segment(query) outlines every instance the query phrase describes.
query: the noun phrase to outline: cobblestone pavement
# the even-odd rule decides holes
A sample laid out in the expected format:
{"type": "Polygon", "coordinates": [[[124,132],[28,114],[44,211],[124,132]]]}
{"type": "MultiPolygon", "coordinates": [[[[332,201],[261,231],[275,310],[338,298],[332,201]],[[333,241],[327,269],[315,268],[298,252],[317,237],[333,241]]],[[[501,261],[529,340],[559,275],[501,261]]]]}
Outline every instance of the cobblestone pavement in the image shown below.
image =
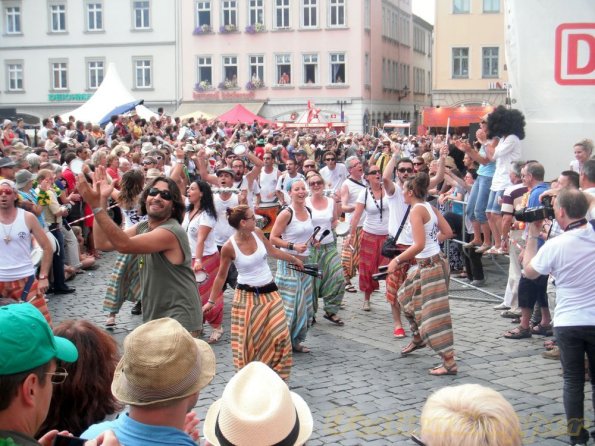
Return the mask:
{"type": "MultiPolygon", "coordinates": [[[[525,445],[566,445],[564,412],[562,402],[562,376],[559,362],[543,359],[540,355],[544,338],[539,336],[517,341],[504,339],[501,333],[512,327],[509,319],[504,319],[492,308],[498,300],[451,282],[451,305],[459,370],[458,377],[429,377],[426,370],[440,362],[428,348],[401,359],[399,352],[411,338],[398,340],[393,337],[390,309],[384,298],[384,282],[380,291],[372,295],[372,312],[360,311],[364,295],[346,293],[346,309],[339,313],[345,322],[345,327],[338,327],[323,319],[320,309],[317,324],[310,329],[306,343],[313,351],[309,354],[295,354],[289,386],[307,401],[313,413],[315,422],[314,433],[307,445],[412,445],[409,434],[418,429],[418,419],[424,402],[431,392],[445,385],[468,383],[477,383],[490,386],[501,392],[516,409],[523,427],[525,445]]],[[[106,316],[101,309],[106,279],[116,255],[108,253],[100,260],[98,269],[79,276],[70,284],[78,289],[74,295],[50,296],[49,307],[55,322],[71,318],[85,318],[103,327],[106,316]]],[[[229,304],[232,295],[227,291],[224,325],[226,332],[222,339],[214,348],[217,358],[217,377],[201,394],[196,410],[200,418],[204,418],[208,406],[221,395],[225,384],[233,374],[232,358],[229,337],[229,304]]],[[[125,303],[113,333],[120,346],[125,335],[141,323],[141,316],[130,316],[131,303],[125,303]]],[[[503,292],[506,277],[497,265],[488,262],[488,289],[498,294],[503,292]]],[[[588,408],[587,418],[593,420],[592,410],[588,408]]],[[[590,394],[584,399],[590,407],[590,394]]],[[[206,326],[207,337],[211,330],[206,326]]]]}

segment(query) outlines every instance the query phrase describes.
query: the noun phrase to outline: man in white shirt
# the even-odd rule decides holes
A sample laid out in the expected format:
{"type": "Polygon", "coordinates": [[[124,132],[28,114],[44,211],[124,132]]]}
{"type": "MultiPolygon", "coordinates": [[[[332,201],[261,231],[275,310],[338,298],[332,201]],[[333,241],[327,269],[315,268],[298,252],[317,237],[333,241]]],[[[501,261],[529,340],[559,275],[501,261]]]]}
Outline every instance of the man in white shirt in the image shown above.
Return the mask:
{"type": "Polygon", "coordinates": [[[590,196],[590,206],[589,211],[587,217],[590,220],[595,219],[595,160],[591,159],[584,163],[582,171],[580,175],[580,184],[581,188],[584,192],[590,196]]]}
{"type": "Polygon", "coordinates": [[[558,195],[554,205],[555,219],[564,230],[564,233],[546,242],[537,253],[537,242],[543,221],[533,222],[529,228],[529,236],[524,256],[524,275],[531,280],[541,275],[552,274],[556,280],[556,309],[554,317],[554,331],[560,352],[564,381],[563,398],[571,444],[586,444],[590,435],[585,428],[584,414],[585,353],[588,359],[591,373],[595,370],[595,301],[592,296],[595,285],[595,228],[587,222],[585,215],[589,207],[588,200],[584,193],[576,189],[563,189],[558,195]]]}
{"type": "Polygon", "coordinates": [[[342,185],[348,175],[346,166],[342,163],[337,163],[337,159],[335,153],[331,151],[327,151],[324,156],[324,159],[326,166],[321,169],[320,173],[326,184],[326,186],[334,192],[340,191],[342,185]]]}

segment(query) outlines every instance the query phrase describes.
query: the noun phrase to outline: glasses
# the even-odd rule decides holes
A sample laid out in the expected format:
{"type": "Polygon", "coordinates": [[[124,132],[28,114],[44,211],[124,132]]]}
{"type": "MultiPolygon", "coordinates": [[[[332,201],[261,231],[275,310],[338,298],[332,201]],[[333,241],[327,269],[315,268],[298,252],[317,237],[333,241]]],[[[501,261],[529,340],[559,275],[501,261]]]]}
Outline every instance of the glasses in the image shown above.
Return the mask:
{"type": "Polygon", "coordinates": [[[160,190],[156,188],[151,188],[148,193],[148,195],[152,197],[157,197],[155,196],[160,195],[162,199],[169,201],[171,201],[173,197],[172,196],[171,192],[167,190],[160,190]]]}
{"type": "Polygon", "coordinates": [[[243,220],[255,220],[255,215],[250,216],[252,217],[244,217],[243,220]]]}
{"type": "Polygon", "coordinates": [[[403,173],[412,173],[413,171],[413,169],[411,168],[400,168],[399,167],[398,172],[403,173]]]}
{"type": "Polygon", "coordinates": [[[380,174],[380,170],[372,170],[368,172],[368,175],[373,175],[380,174]]]}
{"type": "Polygon", "coordinates": [[[326,158],[325,161],[334,161],[337,159],[335,158],[326,158]]]}
{"type": "Polygon", "coordinates": [[[148,165],[155,164],[155,162],[153,161],[143,161],[142,164],[144,165],[148,165]]]}
{"type": "Polygon", "coordinates": [[[311,164],[304,164],[304,166],[302,167],[307,168],[315,168],[315,165],[311,164]]]}
{"type": "Polygon", "coordinates": [[[320,180],[318,181],[313,181],[309,182],[309,185],[312,186],[320,186],[324,184],[322,180],[321,182],[320,180]]]}
{"type": "Polygon", "coordinates": [[[9,189],[3,189],[1,190],[0,191],[0,197],[1,195],[5,195],[9,196],[13,194],[13,191],[9,189]]]}
{"type": "Polygon", "coordinates": [[[61,368],[57,368],[54,372],[46,372],[45,374],[51,376],[50,380],[52,384],[62,384],[68,376],[68,372],[63,368],[59,367],[61,368]]]}
{"type": "Polygon", "coordinates": [[[413,162],[413,165],[423,165],[426,163],[422,162],[413,162]]]}

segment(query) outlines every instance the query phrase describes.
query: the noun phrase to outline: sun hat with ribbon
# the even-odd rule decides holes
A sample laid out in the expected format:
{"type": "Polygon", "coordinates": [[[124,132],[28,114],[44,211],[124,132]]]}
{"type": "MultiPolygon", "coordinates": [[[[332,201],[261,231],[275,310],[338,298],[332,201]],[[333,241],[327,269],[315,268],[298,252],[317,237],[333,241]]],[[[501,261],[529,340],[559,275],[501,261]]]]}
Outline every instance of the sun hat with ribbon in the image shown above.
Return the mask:
{"type": "Polygon", "coordinates": [[[211,382],[215,374],[216,363],[213,351],[206,342],[193,338],[187,330],[176,320],[169,318],[163,318],[148,322],[138,327],[124,339],[124,353],[115,371],[112,383],[112,392],[119,401],[130,405],[143,406],[180,399],[198,392],[211,382]]]}
{"type": "Polygon", "coordinates": [[[290,391],[287,385],[273,370],[263,363],[255,361],[248,364],[233,377],[226,386],[221,399],[212,404],[207,413],[203,426],[203,432],[207,441],[216,446],[268,446],[272,445],[291,446],[304,444],[312,434],[313,420],[311,412],[306,402],[297,394],[290,391]]]}

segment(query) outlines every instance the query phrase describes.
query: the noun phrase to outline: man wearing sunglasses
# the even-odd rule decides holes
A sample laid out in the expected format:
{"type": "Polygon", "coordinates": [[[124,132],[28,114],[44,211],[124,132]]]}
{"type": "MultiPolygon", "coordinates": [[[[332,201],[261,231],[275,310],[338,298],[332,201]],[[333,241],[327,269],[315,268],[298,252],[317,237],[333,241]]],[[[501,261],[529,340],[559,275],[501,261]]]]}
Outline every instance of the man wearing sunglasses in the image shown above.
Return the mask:
{"type": "Polygon", "coordinates": [[[94,216],[93,233],[96,248],[106,251],[116,250],[121,253],[138,255],[139,260],[143,322],[166,317],[174,318],[195,337],[199,336],[202,330],[202,308],[191,264],[191,254],[187,235],[181,225],[185,210],[185,205],[178,187],[172,179],[161,176],[151,181],[140,196],[141,214],[148,216],[148,220],[139,223],[123,231],[110,219],[106,211],[108,205],[107,201],[113,189],[107,182],[104,168],[97,167],[92,189],[83,176],[78,176],[78,188],[87,203],[92,207],[94,216]]]}
{"type": "Polygon", "coordinates": [[[325,166],[320,171],[320,173],[325,182],[333,192],[339,192],[343,183],[348,176],[347,167],[342,163],[337,163],[337,159],[334,151],[328,150],[324,156],[325,166]]]}

